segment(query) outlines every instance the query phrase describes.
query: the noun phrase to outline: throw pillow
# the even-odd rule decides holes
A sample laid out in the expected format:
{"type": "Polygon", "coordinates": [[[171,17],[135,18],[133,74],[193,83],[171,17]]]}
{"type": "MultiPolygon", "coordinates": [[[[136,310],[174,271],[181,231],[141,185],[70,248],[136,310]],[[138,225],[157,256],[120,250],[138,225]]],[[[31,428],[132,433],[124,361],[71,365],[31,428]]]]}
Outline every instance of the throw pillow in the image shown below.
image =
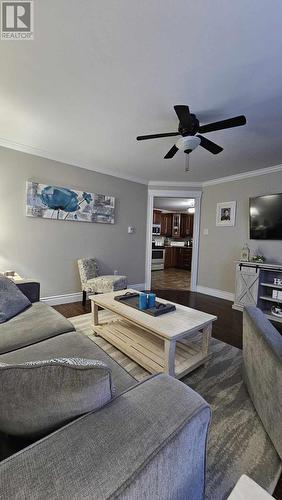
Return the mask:
{"type": "Polygon", "coordinates": [[[10,365],[0,362],[0,431],[10,435],[37,438],[50,432],[83,414],[102,407],[112,399],[114,393],[111,375],[111,371],[106,364],[100,361],[77,358],[60,358],[48,360],[28,362],[21,364],[10,365]]]}
{"type": "Polygon", "coordinates": [[[17,315],[31,305],[31,303],[27,297],[21,292],[14,282],[4,276],[0,276],[0,323],[2,323],[17,315]]]}

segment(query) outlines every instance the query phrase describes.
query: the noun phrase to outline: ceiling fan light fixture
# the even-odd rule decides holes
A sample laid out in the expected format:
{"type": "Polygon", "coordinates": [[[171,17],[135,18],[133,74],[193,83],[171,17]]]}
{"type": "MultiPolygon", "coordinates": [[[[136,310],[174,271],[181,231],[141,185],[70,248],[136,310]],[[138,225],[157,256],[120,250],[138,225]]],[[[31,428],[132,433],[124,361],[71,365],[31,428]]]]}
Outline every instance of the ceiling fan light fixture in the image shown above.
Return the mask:
{"type": "Polygon", "coordinates": [[[186,137],[181,137],[177,140],[176,145],[176,146],[179,150],[184,151],[188,150],[192,151],[198,147],[200,145],[201,141],[199,137],[195,136],[184,136],[186,137]]]}

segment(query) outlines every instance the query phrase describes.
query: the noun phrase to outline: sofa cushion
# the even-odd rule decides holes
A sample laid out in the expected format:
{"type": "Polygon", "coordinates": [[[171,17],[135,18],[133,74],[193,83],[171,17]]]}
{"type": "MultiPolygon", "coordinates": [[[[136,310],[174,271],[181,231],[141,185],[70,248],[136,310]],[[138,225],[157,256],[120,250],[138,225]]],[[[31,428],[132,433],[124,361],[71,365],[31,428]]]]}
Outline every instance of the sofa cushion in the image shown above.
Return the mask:
{"type": "Polygon", "coordinates": [[[0,354],[9,352],[41,341],[47,338],[59,335],[66,332],[74,330],[73,325],[53,308],[41,302],[38,302],[33,304],[26,310],[7,322],[0,325],[0,354]]]}
{"type": "Polygon", "coordinates": [[[62,500],[77,499],[123,499],[202,500],[204,496],[206,447],[207,435],[211,412],[207,403],[196,393],[180,381],[164,375],[158,375],[138,385],[120,396],[98,411],[89,413],[2,462],[0,466],[0,499],[58,499],[62,500]]]}
{"type": "Polygon", "coordinates": [[[78,358],[57,358],[49,360],[33,361],[12,365],[0,363],[0,398],[1,402],[0,423],[0,430],[9,435],[31,437],[36,437],[46,434],[73,419],[92,410],[99,409],[113,398],[113,389],[110,369],[101,361],[78,358]]]}
{"type": "Polygon", "coordinates": [[[30,300],[21,292],[13,281],[3,276],[0,276],[0,323],[3,323],[17,315],[21,312],[28,308],[31,304],[30,300]]]}
{"type": "Polygon", "coordinates": [[[0,356],[0,362],[16,364],[28,361],[34,361],[39,359],[43,360],[58,357],[77,357],[91,359],[95,359],[104,362],[111,370],[117,394],[137,384],[136,380],[128,373],[113,359],[96,344],[84,335],[75,331],[72,331],[43,341],[15,351],[4,354],[0,356]]]}

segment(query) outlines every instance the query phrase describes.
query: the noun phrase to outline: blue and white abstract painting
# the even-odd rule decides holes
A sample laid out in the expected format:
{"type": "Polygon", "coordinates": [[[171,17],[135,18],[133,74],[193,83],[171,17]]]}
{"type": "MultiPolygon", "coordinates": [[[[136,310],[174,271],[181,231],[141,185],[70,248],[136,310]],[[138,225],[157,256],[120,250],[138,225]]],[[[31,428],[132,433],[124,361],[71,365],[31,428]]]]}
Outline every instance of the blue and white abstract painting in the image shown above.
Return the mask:
{"type": "Polygon", "coordinates": [[[46,218],[60,220],[68,220],[85,222],[114,224],[115,220],[115,198],[111,196],[90,193],[85,191],[79,191],[68,188],[42,184],[35,182],[27,181],[27,196],[26,215],[31,217],[42,218],[46,218]]]}

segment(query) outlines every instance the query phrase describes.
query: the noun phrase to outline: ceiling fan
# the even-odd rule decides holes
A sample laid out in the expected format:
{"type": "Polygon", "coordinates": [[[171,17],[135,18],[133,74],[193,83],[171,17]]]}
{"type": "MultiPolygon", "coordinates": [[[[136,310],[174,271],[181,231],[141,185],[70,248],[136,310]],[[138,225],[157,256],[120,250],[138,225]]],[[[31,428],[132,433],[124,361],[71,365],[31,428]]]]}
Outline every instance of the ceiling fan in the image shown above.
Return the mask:
{"type": "Polygon", "coordinates": [[[220,121],[215,122],[204,125],[200,125],[196,115],[190,112],[189,107],[185,105],[175,105],[174,109],[179,120],[178,132],[173,132],[140,136],[136,137],[138,141],[143,140],[176,136],[181,136],[164,157],[164,159],[172,159],[179,149],[189,155],[199,145],[213,154],[217,154],[224,150],[223,148],[199,134],[245,125],[246,123],[246,117],[242,115],[220,121]]]}

